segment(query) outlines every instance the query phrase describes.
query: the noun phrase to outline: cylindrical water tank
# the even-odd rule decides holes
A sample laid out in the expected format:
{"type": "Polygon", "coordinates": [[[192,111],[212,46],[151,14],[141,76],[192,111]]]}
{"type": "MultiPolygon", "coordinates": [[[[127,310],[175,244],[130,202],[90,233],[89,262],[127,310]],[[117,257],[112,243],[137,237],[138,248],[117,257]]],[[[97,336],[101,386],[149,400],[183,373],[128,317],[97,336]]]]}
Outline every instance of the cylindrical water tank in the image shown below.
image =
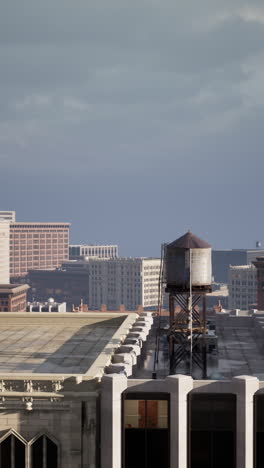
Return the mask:
{"type": "Polygon", "coordinates": [[[165,255],[165,261],[166,281],[167,289],[187,290],[190,286],[190,276],[191,280],[192,288],[210,288],[212,283],[212,250],[210,245],[206,242],[200,239],[191,232],[187,232],[186,234],[175,241],[166,246],[165,255]]]}

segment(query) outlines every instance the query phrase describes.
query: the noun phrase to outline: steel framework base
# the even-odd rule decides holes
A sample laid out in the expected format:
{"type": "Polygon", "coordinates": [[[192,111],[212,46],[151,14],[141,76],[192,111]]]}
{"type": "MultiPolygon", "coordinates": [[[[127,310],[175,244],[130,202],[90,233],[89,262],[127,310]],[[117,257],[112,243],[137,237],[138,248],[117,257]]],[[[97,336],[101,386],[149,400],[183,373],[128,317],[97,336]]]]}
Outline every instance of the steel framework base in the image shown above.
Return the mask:
{"type": "Polygon", "coordinates": [[[206,325],[206,297],[205,293],[194,293],[191,295],[185,292],[181,294],[170,292],[169,300],[170,326],[168,334],[170,367],[170,374],[175,374],[180,364],[185,361],[188,374],[192,376],[194,364],[202,370],[202,376],[205,380],[207,376],[207,368],[206,335],[207,330],[206,325]],[[203,304],[202,311],[197,310],[197,306],[201,299],[203,304]],[[175,305],[180,306],[180,312],[175,313],[175,305]]]}

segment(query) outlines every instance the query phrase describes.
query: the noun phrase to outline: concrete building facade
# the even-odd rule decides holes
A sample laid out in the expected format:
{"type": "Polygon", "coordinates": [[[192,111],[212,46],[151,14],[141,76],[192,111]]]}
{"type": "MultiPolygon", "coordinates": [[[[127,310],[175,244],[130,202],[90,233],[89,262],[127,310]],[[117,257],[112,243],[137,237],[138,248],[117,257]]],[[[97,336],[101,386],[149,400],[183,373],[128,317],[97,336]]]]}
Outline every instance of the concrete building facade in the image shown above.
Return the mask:
{"type": "Polygon", "coordinates": [[[69,256],[70,260],[78,260],[85,257],[91,258],[89,257],[110,258],[118,258],[118,246],[109,244],[105,245],[88,244],[86,245],[69,245],[69,256]]]}
{"type": "Polygon", "coordinates": [[[55,298],[57,302],[66,302],[71,309],[73,303],[76,307],[82,299],[92,310],[100,310],[103,304],[110,310],[118,310],[122,304],[126,310],[137,310],[139,306],[150,309],[158,306],[159,285],[160,259],[144,258],[120,258],[113,259],[95,259],[91,258],[87,260],[64,262],[61,268],[53,271],[30,271],[27,280],[31,287],[31,293],[35,300],[42,301],[50,296],[55,298]]]}
{"type": "MultiPolygon", "coordinates": [[[[2,314],[0,325],[1,340],[0,349],[0,389],[1,393],[0,412],[0,465],[4,468],[99,468],[101,455],[100,450],[100,380],[116,349],[122,342],[137,318],[136,314],[125,315],[115,314],[52,314],[26,313],[24,314],[2,314]]],[[[116,369],[122,368],[121,364],[116,364],[116,369]]]]}
{"type": "Polygon", "coordinates": [[[118,309],[122,303],[127,310],[136,310],[140,304],[145,308],[152,308],[157,307],[158,303],[159,287],[160,259],[148,258],[117,258],[119,259],[99,260],[89,260],[89,307],[93,309],[99,309],[102,304],[106,304],[109,310],[114,310],[118,309]]]}
{"type": "Polygon", "coordinates": [[[251,265],[229,266],[229,277],[228,288],[229,292],[228,303],[228,309],[236,309],[247,310],[251,308],[256,303],[257,299],[257,271],[254,265],[252,263],[251,265]]]}
{"type": "Polygon", "coordinates": [[[9,259],[10,241],[10,222],[0,218],[0,284],[8,284],[10,281],[10,271],[9,273],[10,265],[9,259]]]}
{"type": "Polygon", "coordinates": [[[101,442],[102,458],[101,468],[145,468],[151,467],[176,468],[257,468],[263,466],[264,453],[262,445],[263,441],[263,417],[264,383],[253,376],[238,376],[229,381],[198,381],[184,375],[169,376],[163,380],[128,380],[124,375],[104,376],[102,382],[101,442]]]}
{"type": "Polygon", "coordinates": [[[16,220],[16,212],[14,211],[0,211],[0,219],[5,219],[6,221],[15,222],[16,220]]]}
{"type": "MultiPolygon", "coordinates": [[[[194,380],[188,375],[170,375],[162,379],[133,378],[133,369],[138,366],[153,323],[151,314],[78,313],[72,314],[3,314],[0,323],[0,389],[1,393],[0,410],[0,464],[6,468],[216,468],[262,468],[264,463],[264,380],[252,375],[240,375],[224,380],[194,380]]],[[[263,343],[263,314],[256,317],[229,317],[220,315],[221,319],[238,328],[241,320],[258,322],[259,341],[263,343]]]]}
{"type": "Polygon", "coordinates": [[[10,277],[22,277],[26,275],[28,271],[37,269],[44,270],[50,270],[60,266],[63,262],[69,258],[69,223],[27,223],[18,222],[10,224],[10,277]]]}

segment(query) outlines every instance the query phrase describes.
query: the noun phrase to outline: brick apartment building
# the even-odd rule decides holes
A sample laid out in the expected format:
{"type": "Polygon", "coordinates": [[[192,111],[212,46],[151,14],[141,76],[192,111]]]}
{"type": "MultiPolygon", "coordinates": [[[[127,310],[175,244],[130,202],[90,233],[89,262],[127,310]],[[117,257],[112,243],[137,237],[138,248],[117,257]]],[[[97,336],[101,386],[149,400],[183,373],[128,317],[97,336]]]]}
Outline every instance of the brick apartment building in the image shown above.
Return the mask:
{"type": "Polygon", "coordinates": [[[10,278],[16,278],[25,276],[29,270],[50,270],[58,267],[69,258],[69,223],[38,223],[10,222],[10,278]]]}
{"type": "Polygon", "coordinates": [[[0,312],[21,312],[26,311],[27,301],[27,291],[29,288],[29,286],[25,284],[23,285],[5,284],[7,285],[0,285],[0,312]]]}

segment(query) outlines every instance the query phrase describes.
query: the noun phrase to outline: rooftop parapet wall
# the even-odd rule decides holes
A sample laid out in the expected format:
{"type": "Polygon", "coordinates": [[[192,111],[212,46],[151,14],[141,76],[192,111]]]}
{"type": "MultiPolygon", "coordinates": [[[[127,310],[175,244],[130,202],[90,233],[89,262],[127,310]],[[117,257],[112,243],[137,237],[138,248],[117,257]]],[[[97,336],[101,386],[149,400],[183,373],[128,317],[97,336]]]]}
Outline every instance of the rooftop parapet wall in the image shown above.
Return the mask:
{"type": "Polygon", "coordinates": [[[230,316],[229,314],[221,313],[217,313],[215,317],[216,323],[216,327],[219,328],[238,328],[236,327],[243,328],[253,328],[254,324],[254,318],[251,316],[230,316]]]}

